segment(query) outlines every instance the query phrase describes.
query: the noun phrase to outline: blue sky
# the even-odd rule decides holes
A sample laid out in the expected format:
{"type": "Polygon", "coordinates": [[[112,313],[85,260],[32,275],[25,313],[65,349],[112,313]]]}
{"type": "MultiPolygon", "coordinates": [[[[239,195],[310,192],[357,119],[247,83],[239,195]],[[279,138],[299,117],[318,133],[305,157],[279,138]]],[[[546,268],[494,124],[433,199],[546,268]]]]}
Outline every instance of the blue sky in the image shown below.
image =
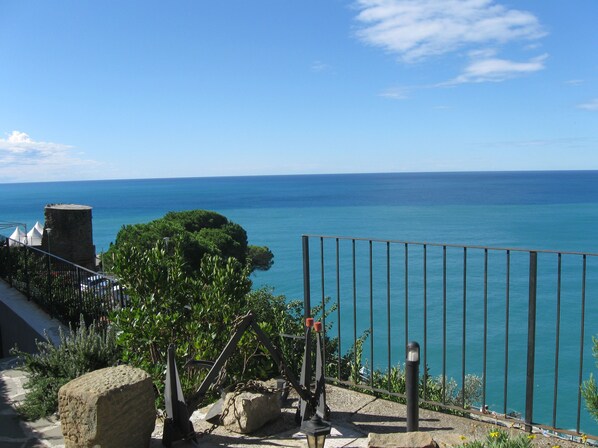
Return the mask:
{"type": "Polygon", "coordinates": [[[0,0],[0,182],[317,173],[503,170],[598,169],[598,35],[595,31],[598,15],[598,1],[404,0],[201,1],[197,0],[156,1],[0,0]]]}

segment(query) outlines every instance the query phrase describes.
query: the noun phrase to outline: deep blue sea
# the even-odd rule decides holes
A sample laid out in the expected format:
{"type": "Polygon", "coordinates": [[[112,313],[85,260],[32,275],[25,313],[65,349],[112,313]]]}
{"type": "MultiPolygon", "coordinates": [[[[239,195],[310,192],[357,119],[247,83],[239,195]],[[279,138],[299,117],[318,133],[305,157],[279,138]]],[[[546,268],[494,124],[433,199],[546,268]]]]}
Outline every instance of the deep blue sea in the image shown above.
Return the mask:
{"type": "MultiPolygon", "coordinates": [[[[43,223],[45,205],[51,203],[74,203],[92,206],[94,242],[98,253],[106,250],[122,225],[145,222],[161,217],[167,212],[200,208],[217,211],[246,228],[251,245],[268,245],[276,257],[272,270],[254,275],[254,286],[267,285],[290,298],[303,298],[301,234],[331,235],[427,242],[598,253],[598,171],[576,171],[572,172],[504,172],[317,175],[125,180],[38,183],[0,184],[0,221],[24,222],[29,230],[37,220],[43,223]]],[[[547,391],[541,383],[536,391],[536,411],[551,414],[552,390],[547,391]],[[543,402],[543,395],[551,396],[543,402]]],[[[598,298],[588,293],[586,301],[592,315],[586,321],[588,335],[598,334],[596,314],[598,298]]],[[[574,428],[576,410],[559,408],[558,426],[574,428]]],[[[582,429],[598,435],[598,429],[582,408],[582,429]]],[[[586,348],[584,360],[584,377],[596,369],[590,353],[586,348]]],[[[550,371],[551,362],[546,361],[537,371],[550,371]]],[[[579,321],[561,323],[563,327],[579,327],[579,321]]],[[[498,402],[502,395],[489,392],[490,399],[498,402]]],[[[12,228],[0,232],[9,236],[12,228]]],[[[563,407],[568,399],[559,399],[563,407]]],[[[522,411],[520,405],[514,405],[515,410],[522,411]]],[[[510,396],[521,394],[517,389],[510,396]]],[[[430,366],[435,374],[439,368],[430,366]]]]}

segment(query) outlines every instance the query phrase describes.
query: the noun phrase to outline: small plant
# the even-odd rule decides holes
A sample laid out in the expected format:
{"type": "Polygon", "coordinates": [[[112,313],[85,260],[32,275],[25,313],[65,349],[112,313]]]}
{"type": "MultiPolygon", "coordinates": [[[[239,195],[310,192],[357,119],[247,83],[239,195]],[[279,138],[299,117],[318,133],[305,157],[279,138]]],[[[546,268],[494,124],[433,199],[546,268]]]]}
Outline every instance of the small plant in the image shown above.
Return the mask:
{"type": "Polygon", "coordinates": [[[506,431],[499,429],[494,429],[487,434],[485,440],[480,441],[478,440],[465,443],[459,447],[464,448],[531,448],[531,442],[535,436],[521,434],[511,437],[506,431]]]}
{"type": "Polygon", "coordinates": [[[30,375],[25,385],[26,391],[25,398],[18,411],[28,420],[33,420],[45,417],[57,411],[58,405],[58,390],[66,383],[88,372],[114,365],[118,362],[119,356],[114,333],[110,328],[102,330],[96,330],[94,326],[86,327],[83,316],[81,316],[79,328],[75,330],[71,329],[66,334],[60,329],[60,344],[56,346],[50,341],[47,335],[45,341],[36,341],[37,354],[32,354],[19,351],[16,346],[11,353],[20,357],[22,361],[21,369],[30,375]]]}
{"type": "MultiPolygon", "coordinates": [[[[588,411],[597,422],[598,420],[598,388],[595,379],[591,373],[589,379],[583,382],[582,387],[582,394],[584,398],[586,403],[586,407],[588,411]]],[[[596,360],[597,367],[598,365],[598,337],[593,337],[593,355],[596,360]]]]}

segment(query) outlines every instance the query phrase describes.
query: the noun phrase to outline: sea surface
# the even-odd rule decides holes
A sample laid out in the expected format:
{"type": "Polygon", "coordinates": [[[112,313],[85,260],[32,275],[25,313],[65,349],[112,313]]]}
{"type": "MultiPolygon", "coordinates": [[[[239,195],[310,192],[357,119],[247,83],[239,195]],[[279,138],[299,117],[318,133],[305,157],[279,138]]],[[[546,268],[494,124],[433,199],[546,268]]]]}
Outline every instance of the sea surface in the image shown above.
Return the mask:
{"type": "MultiPolygon", "coordinates": [[[[270,285],[276,293],[295,299],[303,298],[301,239],[302,234],[343,236],[437,243],[598,253],[598,171],[490,172],[369,174],[195,178],[0,184],[0,221],[25,223],[29,230],[38,220],[43,224],[45,204],[74,203],[92,206],[94,242],[98,253],[107,250],[122,225],[152,221],[170,211],[206,209],[221,213],[247,230],[250,244],[269,246],[275,256],[274,266],[268,272],[258,272],[253,276],[254,286],[270,285]]],[[[553,390],[541,390],[536,390],[535,407],[550,415],[553,390]]],[[[575,427],[575,409],[560,411],[558,426],[575,427]]],[[[582,408],[582,429],[598,435],[598,429],[582,408]]],[[[597,370],[587,349],[584,364],[584,377],[597,370]]],[[[598,334],[596,313],[586,321],[588,334],[598,334]]],[[[586,300],[591,312],[597,308],[598,297],[588,296],[586,300]]],[[[550,370],[550,362],[545,363],[537,371],[550,370]]],[[[0,234],[10,235],[13,228],[0,230],[0,234]]],[[[438,367],[431,366],[432,372],[438,374],[438,367]]],[[[570,324],[577,329],[579,320],[570,324]]]]}

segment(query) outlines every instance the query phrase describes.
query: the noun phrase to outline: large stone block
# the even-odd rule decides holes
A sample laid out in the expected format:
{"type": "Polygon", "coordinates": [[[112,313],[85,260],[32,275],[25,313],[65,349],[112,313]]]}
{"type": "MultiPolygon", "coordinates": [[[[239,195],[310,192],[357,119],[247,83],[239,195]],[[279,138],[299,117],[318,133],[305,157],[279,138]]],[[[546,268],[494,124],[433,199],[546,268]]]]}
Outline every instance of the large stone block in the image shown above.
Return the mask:
{"type": "Polygon", "coordinates": [[[66,448],[148,448],[155,423],[155,397],[151,377],[143,370],[127,366],[118,366],[98,370],[84,375],[69,382],[59,390],[59,410],[62,429],[66,448]]]}
{"type": "Polygon", "coordinates": [[[253,432],[260,428],[266,423],[279,417],[281,413],[279,394],[275,393],[264,393],[247,391],[239,393],[228,393],[225,397],[223,407],[223,424],[227,429],[237,432],[245,434],[253,432]]]}

